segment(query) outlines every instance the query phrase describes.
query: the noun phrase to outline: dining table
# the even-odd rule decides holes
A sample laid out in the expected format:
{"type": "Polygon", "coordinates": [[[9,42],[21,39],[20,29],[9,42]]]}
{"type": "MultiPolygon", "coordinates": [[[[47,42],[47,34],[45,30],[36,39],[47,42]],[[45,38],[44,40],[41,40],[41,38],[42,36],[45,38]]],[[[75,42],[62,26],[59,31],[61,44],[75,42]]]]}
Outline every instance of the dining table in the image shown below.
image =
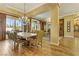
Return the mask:
{"type": "Polygon", "coordinates": [[[26,39],[27,41],[27,38],[32,37],[34,37],[38,35],[36,33],[24,32],[18,32],[17,35],[21,37],[26,39]]]}

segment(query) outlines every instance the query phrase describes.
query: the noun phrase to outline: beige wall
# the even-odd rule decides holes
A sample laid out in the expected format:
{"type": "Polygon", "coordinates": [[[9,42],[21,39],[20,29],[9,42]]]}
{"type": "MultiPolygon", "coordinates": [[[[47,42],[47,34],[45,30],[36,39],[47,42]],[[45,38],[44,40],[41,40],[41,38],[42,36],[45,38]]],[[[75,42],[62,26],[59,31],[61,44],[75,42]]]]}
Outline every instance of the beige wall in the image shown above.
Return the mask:
{"type": "Polygon", "coordinates": [[[69,15],[71,16],[65,16],[64,19],[64,37],[74,37],[74,15],[69,15]],[[70,30],[71,28],[70,32],[67,32],[67,21],[70,21],[70,30]]]}

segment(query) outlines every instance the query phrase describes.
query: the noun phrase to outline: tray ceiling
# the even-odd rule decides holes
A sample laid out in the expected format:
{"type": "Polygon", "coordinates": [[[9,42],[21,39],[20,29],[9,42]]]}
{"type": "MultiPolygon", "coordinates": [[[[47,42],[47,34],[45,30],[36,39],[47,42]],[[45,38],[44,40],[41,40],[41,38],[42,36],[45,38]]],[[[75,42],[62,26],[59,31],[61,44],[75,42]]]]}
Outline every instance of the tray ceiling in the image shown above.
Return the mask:
{"type": "Polygon", "coordinates": [[[16,10],[24,13],[27,12],[28,12],[35,8],[40,7],[38,6],[45,4],[43,3],[25,3],[25,11],[26,12],[24,12],[24,9],[24,3],[0,3],[0,7],[4,7],[3,6],[8,8],[15,9],[16,10]]]}
{"type": "MultiPolygon", "coordinates": [[[[60,6],[59,11],[59,16],[61,17],[75,13],[79,13],[79,3],[59,3],[60,6]]],[[[18,11],[24,13],[24,3],[0,3],[0,7],[5,7],[13,9],[18,11]]],[[[36,8],[46,3],[25,3],[26,7],[25,5],[25,9],[26,13],[29,12],[35,8],[36,8]]],[[[45,14],[39,15],[36,17],[43,18],[43,17],[46,18],[48,17],[48,13],[43,13],[45,14]]]]}

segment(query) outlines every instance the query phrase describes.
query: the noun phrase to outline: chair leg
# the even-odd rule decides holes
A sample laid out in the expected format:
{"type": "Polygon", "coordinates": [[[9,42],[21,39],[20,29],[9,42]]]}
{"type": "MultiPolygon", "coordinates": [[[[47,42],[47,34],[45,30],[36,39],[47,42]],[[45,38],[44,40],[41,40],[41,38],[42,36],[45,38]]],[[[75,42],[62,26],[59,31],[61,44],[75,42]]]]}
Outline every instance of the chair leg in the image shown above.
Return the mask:
{"type": "Polygon", "coordinates": [[[15,48],[15,41],[13,47],[15,51],[16,46],[15,48]]]}
{"type": "Polygon", "coordinates": [[[29,46],[31,47],[31,42],[29,42],[29,46]]]}
{"type": "Polygon", "coordinates": [[[42,47],[42,40],[41,42],[41,49],[42,47]]]}

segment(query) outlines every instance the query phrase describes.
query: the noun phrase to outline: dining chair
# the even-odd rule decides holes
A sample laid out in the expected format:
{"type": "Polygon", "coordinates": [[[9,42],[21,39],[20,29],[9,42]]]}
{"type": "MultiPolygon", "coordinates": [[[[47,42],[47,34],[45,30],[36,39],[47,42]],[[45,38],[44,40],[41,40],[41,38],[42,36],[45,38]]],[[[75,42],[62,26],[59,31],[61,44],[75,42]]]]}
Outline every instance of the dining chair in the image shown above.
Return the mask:
{"type": "Polygon", "coordinates": [[[38,31],[36,30],[32,30],[32,33],[36,33],[38,31]]]}
{"type": "Polygon", "coordinates": [[[37,35],[35,39],[31,38],[30,42],[30,46],[33,45],[37,46],[37,48],[39,44],[42,48],[42,44],[44,33],[44,31],[40,30],[41,31],[37,31],[37,35]]]}
{"type": "Polygon", "coordinates": [[[13,41],[13,48],[14,50],[18,49],[20,42],[20,40],[19,40],[16,32],[12,32],[14,33],[10,33],[11,38],[13,41]]]}
{"type": "Polygon", "coordinates": [[[9,33],[11,32],[7,33],[8,37],[8,39],[12,39],[11,33],[9,33]]]}
{"type": "Polygon", "coordinates": [[[16,46],[16,44],[20,44],[18,46],[20,45],[21,47],[26,46],[24,45],[28,42],[27,41],[25,38],[18,36],[16,32],[14,32],[14,39],[13,37],[14,41],[14,45],[16,46]]]}
{"type": "Polygon", "coordinates": [[[7,31],[6,33],[8,36],[8,40],[9,38],[9,33],[11,32],[7,31]]]}

